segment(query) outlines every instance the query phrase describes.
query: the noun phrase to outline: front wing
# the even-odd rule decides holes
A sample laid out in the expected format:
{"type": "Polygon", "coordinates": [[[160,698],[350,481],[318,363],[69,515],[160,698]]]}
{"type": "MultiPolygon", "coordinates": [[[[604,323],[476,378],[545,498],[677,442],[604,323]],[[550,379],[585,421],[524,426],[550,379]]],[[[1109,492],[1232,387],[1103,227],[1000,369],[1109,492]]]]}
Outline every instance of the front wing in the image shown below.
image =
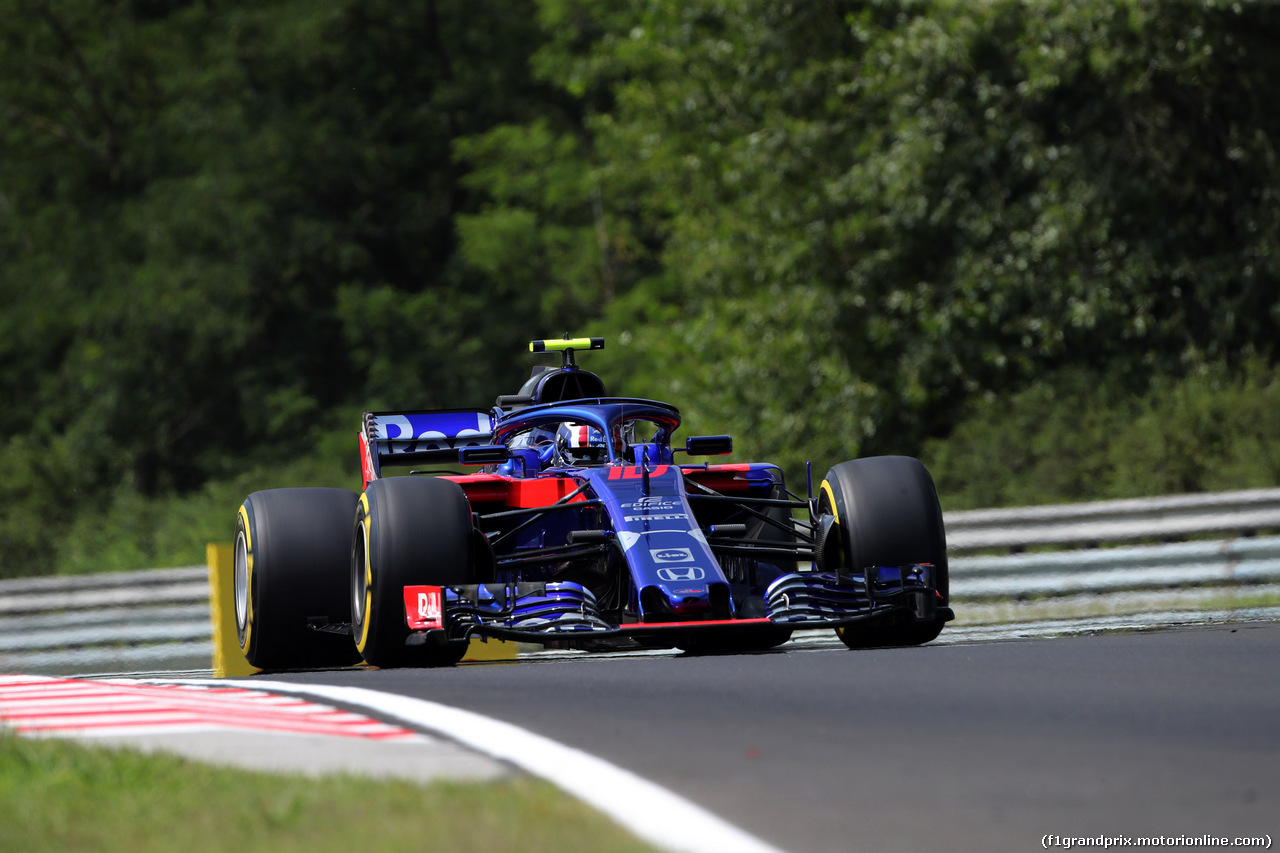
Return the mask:
{"type": "Polygon", "coordinates": [[[912,622],[949,621],[955,617],[950,608],[941,604],[928,563],[901,567],[874,567],[861,576],[821,572],[796,572],[780,576],[767,590],[764,617],[686,621],[613,621],[600,608],[592,591],[574,582],[520,583],[405,587],[405,617],[410,630],[408,645],[466,640],[475,637],[564,646],[597,646],[603,642],[690,636],[716,632],[740,634],[788,629],[836,628],[856,624],[887,626],[912,622]]]}

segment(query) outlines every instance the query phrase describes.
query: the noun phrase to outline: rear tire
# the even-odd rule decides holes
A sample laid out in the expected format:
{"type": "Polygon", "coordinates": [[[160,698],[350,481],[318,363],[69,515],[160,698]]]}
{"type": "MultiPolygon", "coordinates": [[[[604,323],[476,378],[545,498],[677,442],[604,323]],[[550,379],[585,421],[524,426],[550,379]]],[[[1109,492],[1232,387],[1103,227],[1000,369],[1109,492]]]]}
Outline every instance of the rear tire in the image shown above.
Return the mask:
{"type": "MultiPolygon", "coordinates": [[[[846,461],[830,468],[820,488],[819,515],[830,514],[836,519],[823,549],[824,560],[829,564],[836,562],[858,572],[870,566],[899,566],[917,563],[932,563],[934,580],[939,596],[938,606],[945,606],[949,599],[949,581],[944,528],[937,493],[928,470],[915,458],[898,456],[885,456],[846,461]]],[[[848,626],[837,629],[837,634],[849,648],[862,648],[922,644],[937,638],[944,623],[938,620],[882,627],[848,626]]]]}
{"type": "Polygon", "coordinates": [[[406,666],[453,666],[465,655],[466,642],[435,645],[405,646],[410,631],[404,617],[403,588],[407,585],[456,585],[470,582],[472,531],[470,505],[460,486],[447,480],[410,477],[373,480],[360,498],[355,513],[355,526],[349,549],[350,604],[357,651],[367,663],[383,668],[406,666]]]}
{"type": "Polygon", "coordinates": [[[234,558],[234,599],[239,647],[251,665],[268,670],[295,668],[347,666],[359,661],[346,636],[315,631],[308,626],[310,617],[322,617],[336,624],[350,619],[346,580],[350,549],[350,520],[359,497],[350,490],[325,488],[287,488],[250,493],[238,511],[234,558]]]}

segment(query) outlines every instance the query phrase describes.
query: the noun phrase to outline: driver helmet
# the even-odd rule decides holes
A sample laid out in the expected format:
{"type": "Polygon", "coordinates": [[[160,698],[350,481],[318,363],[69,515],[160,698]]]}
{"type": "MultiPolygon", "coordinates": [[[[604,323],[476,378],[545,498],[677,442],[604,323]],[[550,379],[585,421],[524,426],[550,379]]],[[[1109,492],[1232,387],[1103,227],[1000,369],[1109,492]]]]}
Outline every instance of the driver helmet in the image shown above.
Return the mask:
{"type": "Polygon", "coordinates": [[[566,462],[575,465],[598,465],[607,461],[607,447],[604,435],[601,431],[589,425],[567,422],[560,425],[557,430],[556,445],[559,452],[566,462]]]}

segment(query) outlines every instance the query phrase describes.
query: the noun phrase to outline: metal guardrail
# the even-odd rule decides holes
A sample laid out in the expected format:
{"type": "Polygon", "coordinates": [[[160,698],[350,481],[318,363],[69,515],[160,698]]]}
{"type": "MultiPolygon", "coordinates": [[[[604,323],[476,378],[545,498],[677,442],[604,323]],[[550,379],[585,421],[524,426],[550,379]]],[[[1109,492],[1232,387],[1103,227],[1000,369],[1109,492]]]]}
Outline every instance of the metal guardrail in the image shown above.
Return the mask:
{"type": "Polygon", "coordinates": [[[90,575],[28,578],[0,581],[0,671],[55,674],[119,673],[160,670],[171,671],[209,670],[213,650],[209,600],[209,570],[203,566],[90,575]]]}
{"type": "Polygon", "coordinates": [[[991,556],[957,557],[950,559],[950,589],[953,599],[1018,598],[1057,596],[1088,592],[1102,593],[1196,586],[1223,586],[1280,582],[1280,537],[1188,542],[1156,546],[1107,548],[991,556]]]}
{"type": "Polygon", "coordinates": [[[1280,581],[1280,537],[1251,538],[1262,531],[1280,531],[1280,488],[1027,507],[945,513],[952,595],[956,599],[1012,598],[1200,586],[1254,584],[1280,581]],[[1169,544],[1101,548],[1097,545],[1227,534],[1232,538],[1169,544]],[[1059,549],[1037,553],[1007,553],[1040,546],[1059,549]],[[1002,551],[986,557],[973,554],[982,551],[1002,551]]]}
{"type": "Polygon", "coordinates": [[[1265,530],[1280,530],[1280,489],[1251,490],[1002,509],[986,509],[945,513],[945,520],[949,552],[957,554],[990,549],[1018,549],[1048,545],[1075,545],[1142,540],[1169,540],[1209,534],[1250,534],[1265,530]]]}
{"type": "MultiPolygon", "coordinates": [[[[992,509],[945,513],[950,561],[952,596],[962,601],[1208,585],[1233,585],[1280,582],[1280,535],[1249,538],[1258,531],[1280,531],[1280,488],[1011,509],[992,509]],[[1215,541],[986,555],[973,552],[1170,539],[1208,534],[1232,537],[1215,541]]],[[[213,650],[208,568],[198,566],[94,575],[49,577],[0,581],[0,671],[59,674],[210,671],[213,650]]]]}

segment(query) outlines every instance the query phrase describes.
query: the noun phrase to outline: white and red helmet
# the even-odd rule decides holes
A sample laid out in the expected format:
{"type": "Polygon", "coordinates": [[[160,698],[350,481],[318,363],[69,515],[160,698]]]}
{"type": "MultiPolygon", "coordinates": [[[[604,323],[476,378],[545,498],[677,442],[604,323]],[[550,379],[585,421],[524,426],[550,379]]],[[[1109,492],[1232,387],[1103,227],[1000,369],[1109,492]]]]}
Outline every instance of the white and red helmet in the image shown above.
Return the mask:
{"type": "Polygon", "coordinates": [[[607,446],[604,434],[599,430],[588,425],[567,422],[560,425],[557,430],[556,446],[567,462],[580,465],[601,464],[607,461],[607,446]]]}

